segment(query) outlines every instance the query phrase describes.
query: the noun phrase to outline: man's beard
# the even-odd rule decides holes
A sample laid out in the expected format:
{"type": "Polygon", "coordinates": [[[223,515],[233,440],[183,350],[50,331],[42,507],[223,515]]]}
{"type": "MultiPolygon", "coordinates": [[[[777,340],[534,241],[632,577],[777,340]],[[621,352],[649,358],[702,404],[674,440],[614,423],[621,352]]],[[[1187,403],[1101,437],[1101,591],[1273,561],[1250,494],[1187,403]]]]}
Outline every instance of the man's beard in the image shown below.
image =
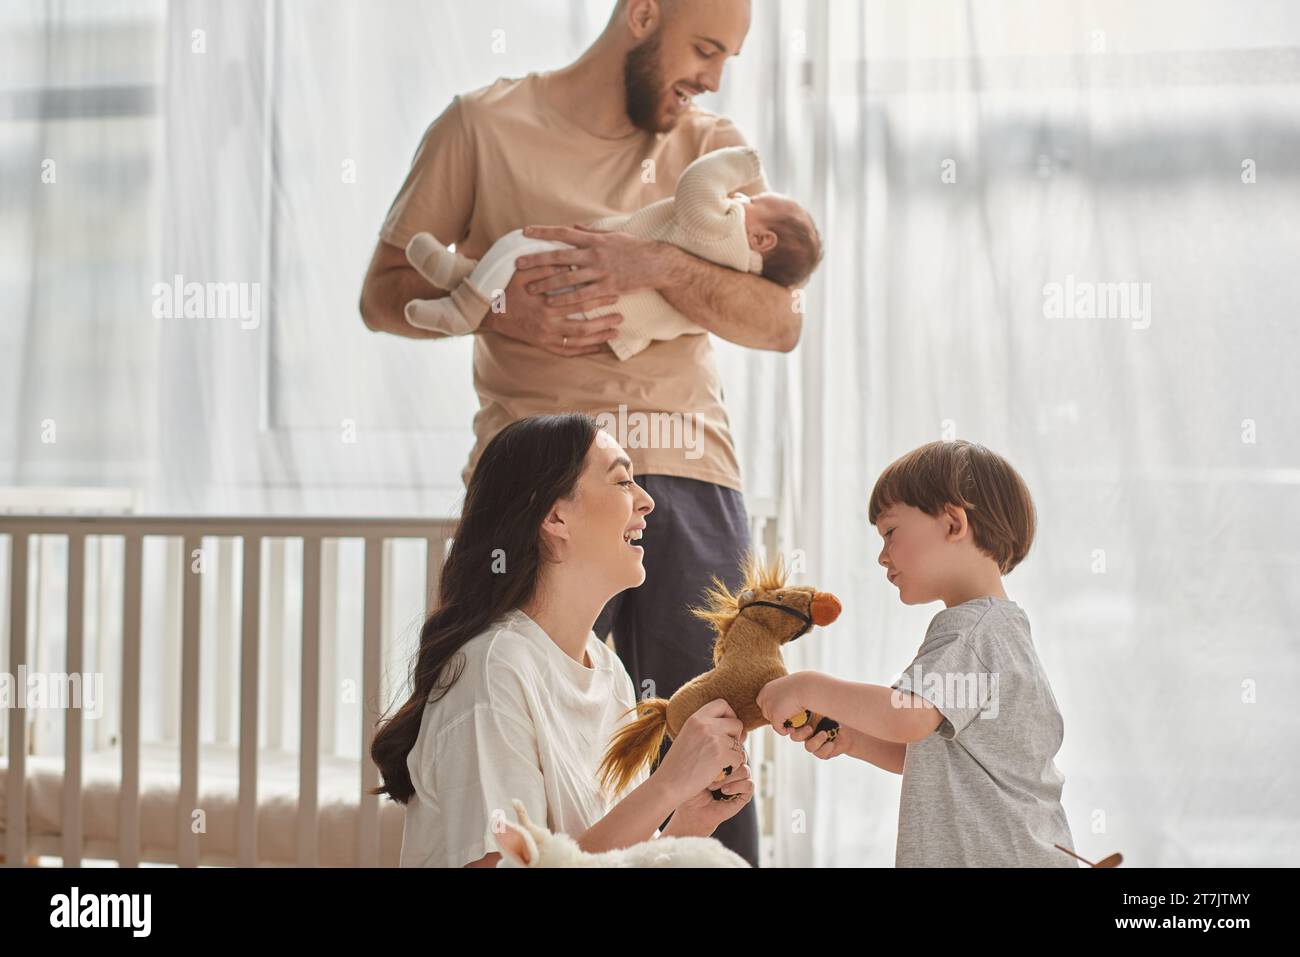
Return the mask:
{"type": "Polygon", "coordinates": [[[637,127],[652,133],[665,132],[656,121],[662,92],[662,75],[660,67],[660,34],[657,29],[654,34],[626,54],[624,65],[624,76],[626,111],[629,120],[637,127]]]}

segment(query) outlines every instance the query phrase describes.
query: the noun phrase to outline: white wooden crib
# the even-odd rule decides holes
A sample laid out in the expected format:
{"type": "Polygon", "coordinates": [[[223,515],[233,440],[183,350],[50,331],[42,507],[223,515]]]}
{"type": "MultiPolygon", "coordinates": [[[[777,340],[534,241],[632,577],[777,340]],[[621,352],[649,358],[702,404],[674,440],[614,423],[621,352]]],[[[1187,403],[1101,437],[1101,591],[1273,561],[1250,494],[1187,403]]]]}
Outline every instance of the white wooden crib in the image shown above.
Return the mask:
{"type": "Polygon", "coordinates": [[[7,539],[6,639],[0,645],[1,670],[16,678],[21,673],[103,674],[104,715],[89,719],[79,708],[8,707],[0,734],[0,851],[10,867],[55,854],[68,867],[96,858],[131,867],[142,863],[337,866],[396,865],[401,841],[401,808],[366,792],[379,782],[367,749],[375,721],[405,679],[400,660],[410,649],[399,648],[386,669],[387,637],[404,628],[413,641],[439,574],[453,522],[361,519],[166,518],[0,515],[0,535],[7,539]],[[145,548],[164,550],[160,609],[153,609],[163,625],[155,657],[142,654],[145,548]],[[338,660],[340,600],[351,593],[360,609],[358,682],[338,660]],[[397,545],[415,545],[422,555],[422,583],[400,606],[391,582],[397,545]],[[162,733],[149,740],[141,731],[142,677],[146,668],[161,669],[162,733]],[[48,591],[32,581],[39,576],[63,579],[62,661],[50,661],[48,591]],[[33,741],[51,719],[62,724],[62,754],[42,754],[33,741]],[[364,554],[354,580],[341,573],[340,546],[364,554]],[[300,664],[297,694],[286,682],[285,651],[291,644],[300,664]],[[289,741],[284,702],[297,697],[297,741],[289,741]],[[299,625],[288,629],[287,597],[301,590],[299,625]],[[344,728],[346,689],[354,685],[351,730],[344,728]],[[200,706],[207,699],[208,733],[201,735],[200,706]],[[53,541],[63,557],[52,566],[46,549],[53,541]],[[286,568],[301,566],[296,581],[286,581],[286,568]],[[120,617],[105,613],[120,595],[120,617]],[[352,734],[355,747],[338,748],[352,734]]]}
{"type": "MultiPolygon", "coordinates": [[[[396,866],[401,848],[402,808],[368,793],[379,781],[367,750],[376,719],[407,684],[407,663],[436,584],[455,522],[366,519],[188,518],[0,514],[5,611],[0,617],[0,673],[103,674],[103,716],[89,719],[81,709],[9,708],[0,723],[0,854],[8,867],[57,856],[66,867],[101,861],[119,865],[396,866]],[[349,604],[359,620],[351,671],[340,655],[350,644],[340,614],[349,604]],[[156,734],[142,730],[143,710],[157,712],[156,734]],[[350,674],[357,675],[353,705],[344,705],[350,674]],[[299,661],[296,695],[286,658],[299,661]],[[158,702],[147,692],[145,675],[154,675],[158,702]],[[61,732],[61,747],[42,746],[61,732]]],[[[765,858],[771,855],[772,735],[750,737],[765,858]]],[[[775,524],[760,506],[751,528],[759,548],[775,548],[775,524]]]]}

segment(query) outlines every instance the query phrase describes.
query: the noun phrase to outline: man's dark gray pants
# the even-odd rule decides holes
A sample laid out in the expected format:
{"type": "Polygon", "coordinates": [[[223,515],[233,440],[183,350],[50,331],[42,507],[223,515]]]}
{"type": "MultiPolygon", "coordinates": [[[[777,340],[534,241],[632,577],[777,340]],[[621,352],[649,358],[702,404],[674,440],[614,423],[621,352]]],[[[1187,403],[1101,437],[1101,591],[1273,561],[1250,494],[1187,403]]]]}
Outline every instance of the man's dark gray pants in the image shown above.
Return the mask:
{"type": "MultiPolygon", "coordinates": [[[[712,483],[674,476],[648,475],[636,479],[656,503],[643,534],[645,582],[614,597],[602,611],[593,630],[602,640],[612,631],[616,651],[632,679],[637,697],[669,697],[690,679],[712,668],[713,629],[688,611],[703,602],[703,592],[715,575],[734,590],[740,586],[740,564],[751,543],[748,516],[741,492],[712,483]]],[[[754,800],[718,828],[712,836],[758,867],[758,828],[754,800]]]]}

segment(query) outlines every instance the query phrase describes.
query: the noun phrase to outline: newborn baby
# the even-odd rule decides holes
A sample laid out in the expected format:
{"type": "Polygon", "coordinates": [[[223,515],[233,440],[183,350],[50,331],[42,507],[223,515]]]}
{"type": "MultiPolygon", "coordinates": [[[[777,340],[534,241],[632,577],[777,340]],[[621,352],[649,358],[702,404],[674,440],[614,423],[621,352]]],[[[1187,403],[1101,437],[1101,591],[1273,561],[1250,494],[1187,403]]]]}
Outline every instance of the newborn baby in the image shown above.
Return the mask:
{"type": "MultiPolygon", "coordinates": [[[[631,214],[606,218],[590,224],[593,228],[625,231],[645,239],[670,243],[718,265],[757,274],[788,288],[803,285],[823,255],[820,236],[809,214],[792,199],[769,191],[750,198],[738,189],[763,175],[757,151],[748,146],[722,148],[695,159],[679,176],[674,196],[653,203],[631,214]]],[[[510,281],[518,256],[571,246],[560,242],[524,237],[520,228],[501,236],[478,262],[450,251],[427,232],[415,234],[406,248],[408,260],[425,279],[452,294],[439,299],[410,301],[405,308],[406,321],[419,328],[455,335],[474,331],[510,281]]],[[[589,319],[618,311],[625,319],[608,345],[622,361],[646,348],[653,341],[707,331],[677,311],[655,289],[623,294],[616,303],[585,313],[570,314],[570,319],[589,319]]]]}

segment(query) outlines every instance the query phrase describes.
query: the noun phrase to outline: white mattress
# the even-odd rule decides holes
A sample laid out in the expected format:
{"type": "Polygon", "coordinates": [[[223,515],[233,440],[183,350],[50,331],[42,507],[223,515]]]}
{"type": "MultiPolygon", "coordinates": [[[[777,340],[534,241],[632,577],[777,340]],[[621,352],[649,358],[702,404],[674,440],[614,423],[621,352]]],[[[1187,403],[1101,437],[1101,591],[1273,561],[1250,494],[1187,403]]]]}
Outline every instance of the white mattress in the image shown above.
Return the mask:
{"type": "MultiPolygon", "coordinates": [[[[298,755],[264,750],[259,754],[257,830],[259,864],[292,865],[297,864],[298,755]]],[[[200,863],[216,865],[236,864],[238,805],[238,747],[204,744],[199,757],[198,806],[206,812],[206,833],[198,834],[200,863]]],[[[142,745],[140,759],[140,826],[142,862],[175,862],[179,776],[179,745],[160,745],[142,745]]],[[[319,773],[318,826],[318,859],[321,866],[351,866],[355,864],[361,772],[357,760],[322,756],[319,773]]],[[[83,848],[85,856],[116,858],[121,758],[120,749],[85,753],[82,769],[83,848]]],[[[26,764],[28,842],[31,852],[59,854],[62,814],[63,757],[28,757],[26,764]]],[[[402,836],[403,807],[382,797],[380,801],[380,866],[397,866],[402,836]]],[[[0,757],[0,834],[6,827],[7,759],[0,757]]]]}

